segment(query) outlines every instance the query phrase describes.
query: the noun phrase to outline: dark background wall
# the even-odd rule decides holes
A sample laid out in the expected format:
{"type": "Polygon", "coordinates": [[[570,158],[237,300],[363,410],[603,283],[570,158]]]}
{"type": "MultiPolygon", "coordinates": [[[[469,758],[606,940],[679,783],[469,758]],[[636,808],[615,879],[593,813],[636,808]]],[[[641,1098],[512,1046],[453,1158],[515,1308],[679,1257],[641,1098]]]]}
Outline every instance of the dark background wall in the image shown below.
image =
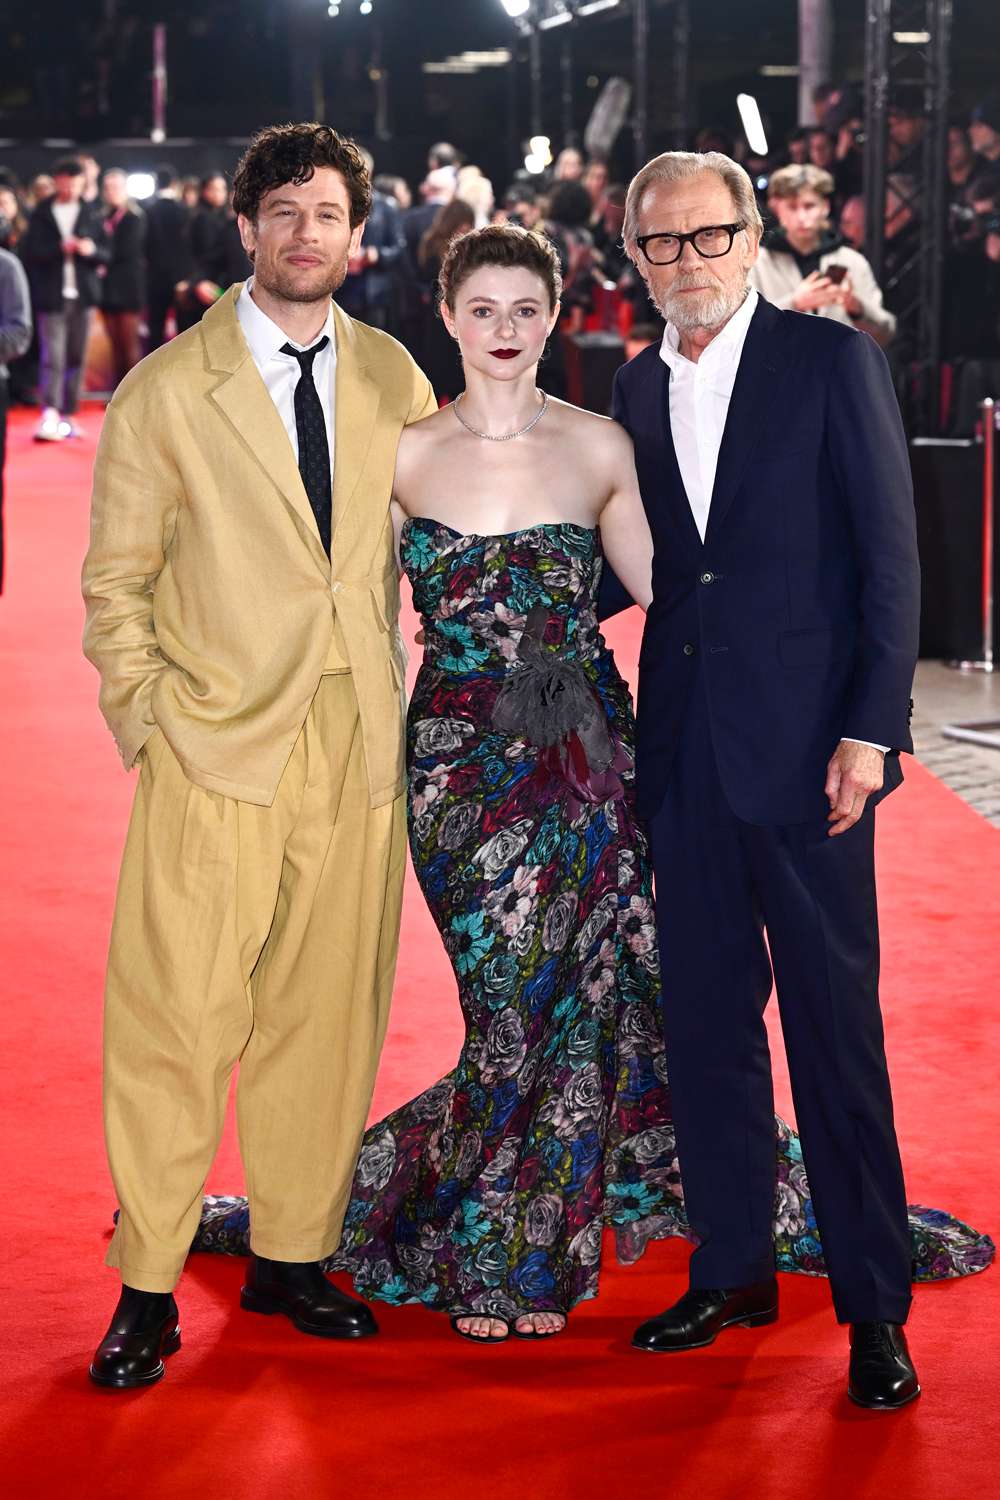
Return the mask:
{"type": "MultiPolygon", "coordinates": [[[[451,138],[499,184],[513,172],[512,144],[528,133],[528,68],[518,67],[513,128],[508,70],[487,68],[468,78],[425,75],[420,65],[463,50],[510,46],[525,51],[498,0],[375,0],[371,17],[358,14],[358,0],[342,0],[341,16],[329,18],[325,0],[39,0],[0,4],[0,138],[7,157],[14,141],[34,143],[33,164],[53,153],[41,140],[92,142],[149,137],[152,24],[159,19],[168,25],[169,86],[168,131],[171,138],[209,138],[220,143],[210,154],[224,167],[237,148],[224,145],[267,122],[303,113],[302,90],[328,120],[372,145],[380,168],[417,176],[430,139],[451,138]],[[373,68],[384,71],[389,138],[377,139],[373,68]]],[[[796,63],[797,7],[793,0],[692,0],[691,9],[691,117],[694,124],[716,123],[736,130],[735,94],[744,89],[757,95],[777,137],[796,122],[796,79],[761,77],[762,65],[796,63]]],[[[612,74],[631,74],[631,26],[626,6],[544,34],[544,126],[557,144],[561,133],[559,54],[565,37],[572,36],[574,126],[581,131],[601,85],[612,74]]],[[[956,110],[961,114],[1000,80],[1000,5],[994,0],[957,0],[953,62],[956,110]]],[[[652,0],[650,146],[666,146],[670,114],[671,42],[669,5],[652,0]]],[[[839,78],[862,78],[864,0],[836,0],[834,74],[839,78]]],[[[633,160],[627,128],[618,140],[614,175],[627,176],[633,160]]],[[[141,160],[126,160],[124,147],[114,153],[129,166],[147,163],[157,155],[139,147],[141,160]]]]}

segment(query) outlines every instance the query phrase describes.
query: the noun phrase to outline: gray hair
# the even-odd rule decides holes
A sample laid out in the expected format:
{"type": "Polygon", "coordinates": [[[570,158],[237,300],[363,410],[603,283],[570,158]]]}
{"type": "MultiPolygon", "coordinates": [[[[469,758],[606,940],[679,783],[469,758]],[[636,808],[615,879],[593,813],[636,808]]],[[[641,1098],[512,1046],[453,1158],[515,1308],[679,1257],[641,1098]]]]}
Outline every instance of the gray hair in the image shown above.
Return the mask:
{"type": "Polygon", "coordinates": [[[701,153],[675,151],[662,153],[646,164],[633,179],[627,193],[623,238],[627,253],[634,259],[637,247],[639,207],[646,190],[655,183],[664,182],[674,183],[696,177],[707,171],[715,173],[730,191],[736,216],[756,240],[763,234],[763,224],[751,180],[744,168],[723,153],[712,151],[701,153]]]}

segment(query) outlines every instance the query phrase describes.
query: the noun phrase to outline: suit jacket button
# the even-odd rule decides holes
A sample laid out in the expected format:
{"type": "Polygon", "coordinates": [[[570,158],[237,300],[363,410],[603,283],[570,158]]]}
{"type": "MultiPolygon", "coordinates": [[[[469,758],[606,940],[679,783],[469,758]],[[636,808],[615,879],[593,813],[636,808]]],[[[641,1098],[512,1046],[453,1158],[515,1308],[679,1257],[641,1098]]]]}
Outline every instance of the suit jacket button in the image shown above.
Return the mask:
{"type": "Polygon", "coordinates": [[[705,571],[700,577],[701,583],[707,585],[713,583],[715,580],[715,574],[709,571],[705,571]]]}
{"type": "Polygon", "coordinates": [[[696,649],[694,645],[690,643],[685,643],[683,647],[683,652],[686,656],[690,657],[694,655],[696,651],[696,649]]]}

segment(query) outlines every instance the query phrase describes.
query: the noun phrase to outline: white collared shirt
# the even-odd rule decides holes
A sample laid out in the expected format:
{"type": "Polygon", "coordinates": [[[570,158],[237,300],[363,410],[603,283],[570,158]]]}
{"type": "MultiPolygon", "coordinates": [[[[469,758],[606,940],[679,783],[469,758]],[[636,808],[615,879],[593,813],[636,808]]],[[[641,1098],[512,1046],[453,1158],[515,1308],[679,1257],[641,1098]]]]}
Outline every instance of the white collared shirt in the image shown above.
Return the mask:
{"type": "Polygon", "coordinates": [[[747,332],[759,299],[756,290],[751,289],[740,307],[701,353],[697,362],[690,361],[679,352],[679,333],[672,324],[666,325],[659,355],[670,370],[669,411],[672,437],[683,484],[699,534],[705,540],[718,460],[730,402],[747,332]]]}
{"type": "MultiPolygon", "coordinates": [[[[670,370],[669,395],[670,427],[680,473],[695,522],[703,543],[706,535],[717,466],[730,403],[747,333],[759,300],[757,290],[751,289],[742,305],[694,363],[679,353],[679,333],[673,325],[666,324],[659,354],[670,370]]],[[[887,751],[887,746],[874,745],[878,750],[887,751]]],[[[864,740],[851,743],[874,744],[864,740]]]]}
{"type": "MultiPolygon", "coordinates": [[[[301,374],[300,364],[292,355],[280,353],[282,345],[289,344],[299,350],[309,347],[296,343],[264,313],[251,296],[253,281],[251,276],[241,291],[236,303],[236,314],[254,361],[286,429],[297,461],[298,443],[294,407],[294,392],[301,374]]],[[[334,460],[336,350],[333,305],[331,301],[326,322],[313,344],[326,334],[328,345],[316,355],[312,367],[313,379],[323,409],[332,473],[334,460]]]]}
{"type": "MultiPolygon", "coordinates": [[[[52,202],[52,212],[63,242],[74,235],[80,212],[80,200],[62,202],[53,197],[52,202]]],[[[76,299],[79,295],[76,275],[75,258],[66,254],[63,261],[63,298],[76,299]]]]}

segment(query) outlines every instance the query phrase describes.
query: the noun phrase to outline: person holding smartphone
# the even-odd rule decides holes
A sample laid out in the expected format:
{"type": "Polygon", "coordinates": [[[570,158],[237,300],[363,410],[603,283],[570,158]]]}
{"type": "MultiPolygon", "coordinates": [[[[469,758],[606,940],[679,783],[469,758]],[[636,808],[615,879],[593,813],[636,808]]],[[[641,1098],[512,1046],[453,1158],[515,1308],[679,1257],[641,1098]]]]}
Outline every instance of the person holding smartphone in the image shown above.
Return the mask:
{"type": "Polygon", "coordinates": [[[884,307],[882,295],[869,263],[861,253],[846,243],[831,225],[830,212],[835,183],[831,173],[810,164],[792,165],[773,173],[768,187],[768,205],[778,224],[764,235],[758,259],[751,271],[751,283],[772,305],[834,319],[865,330],[884,348],[892,341],[896,330],[896,317],[884,307]]]}

